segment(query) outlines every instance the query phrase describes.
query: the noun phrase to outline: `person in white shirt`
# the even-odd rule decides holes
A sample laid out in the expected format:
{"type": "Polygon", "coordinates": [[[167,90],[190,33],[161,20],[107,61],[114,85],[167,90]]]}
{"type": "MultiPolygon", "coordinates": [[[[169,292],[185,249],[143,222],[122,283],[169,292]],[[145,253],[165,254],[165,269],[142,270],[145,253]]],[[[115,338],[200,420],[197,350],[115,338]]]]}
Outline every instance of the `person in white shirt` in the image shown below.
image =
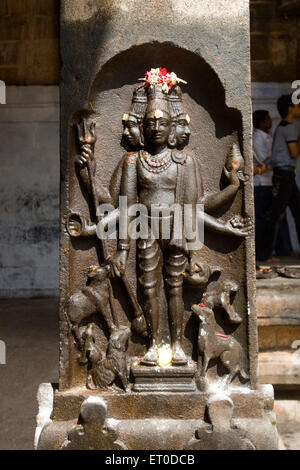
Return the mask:
{"type": "Polygon", "coordinates": [[[272,181],[273,171],[269,165],[272,155],[272,137],[270,131],[272,127],[272,121],[268,111],[258,110],[253,113],[253,147],[254,169],[254,187],[265,186],[272,186],[272,181]]]}
{"type": "MultiPolygon", "coordinates": [[[[272,124],[272,120],[267,110],[258,110],[253,113],[253,149],[254,171],[254,188],[255,210],[255,224],[256,246],[256,260],[265,259],[264,253],[263,242],[266,221],[266,213],[272,202],[272,184],[273,170],[270,164],[272,156],[272,137],[271,132],[272,124]]],[[[289,237],[288,227],[285,215],[278,233],[278,237],[276,245],[276,253],[280,255],[288,255],[292,251],[291,244],[289,237]]],[[[279,261],[279,259],[269,257],[268,261],[279,261]]]]}

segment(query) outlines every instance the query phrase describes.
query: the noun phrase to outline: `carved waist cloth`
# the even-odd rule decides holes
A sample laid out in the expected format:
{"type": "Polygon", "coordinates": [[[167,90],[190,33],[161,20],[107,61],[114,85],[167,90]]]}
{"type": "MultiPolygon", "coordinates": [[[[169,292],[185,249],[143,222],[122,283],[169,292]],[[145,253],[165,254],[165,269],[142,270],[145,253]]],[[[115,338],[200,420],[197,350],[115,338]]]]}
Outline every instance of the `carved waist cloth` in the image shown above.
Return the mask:
{"type": "Polygon", "coordinates": [[[147,214],[141,213],[139,217],[141,228],[141,239],[147,240],[154,239],[158,240],[164,243],[160,243],[162,248],[166,248],[170,242],[174,237],[181,239],[183,238],[182,220],[178,217],[176,217],[177,224],[174,223],[174,212],[169,210],[167,212],[165,207],[161,207],[162,211],[159,211],[156,206],[154,213],[149,213],[147,214]]]}
{"type": "Polygon", "coordinates": [[[158,287],[160,274],[164,274],[164,277],[167,283],[170,287],[177,288],[181,287],[183,283],[183,277],[188,259],[185,253],[177,248],[170,247],[170,240],[148,240],[141,240],[138,242],[139,276],[139,281],[142,286],[147,289],[152,289],[158,287]]]}
{"type": "Polygon", "coordinates": [[[188,228],[191,232],[189,237],[186,236],[184,224],[184,218],[181,212],[177,213],[176,210],[169,209],[168,206],[155,206],[155,210],[149,214],[141,213],[139,217],[141,230],[139,239],[144,240],[156,239],[159,243],[162,249],[171,248],[177,248],[183,251],[187,252],[187,242],[194,243],[199,240],[197,235],[189,226],[188,228]]]}

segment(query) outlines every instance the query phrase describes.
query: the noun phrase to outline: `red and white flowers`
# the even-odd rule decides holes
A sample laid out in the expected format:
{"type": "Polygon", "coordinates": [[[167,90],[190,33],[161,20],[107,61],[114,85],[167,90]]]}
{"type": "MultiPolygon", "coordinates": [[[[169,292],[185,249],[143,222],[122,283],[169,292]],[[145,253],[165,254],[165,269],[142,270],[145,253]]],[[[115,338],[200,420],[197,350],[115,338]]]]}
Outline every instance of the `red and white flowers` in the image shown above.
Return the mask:
{"type": "Polygon", "coordinates": [[[153,68],[145,73],[145,78],[138,79],[145,82],[145,86],[153,87],[153,85],[159,85],[162,87],[162,91],[166,93],[179,83],[187,84],[187,82],[181,79],[173,72],[169,73],[165,68],[160,67],[155,69],[153,68]]]}

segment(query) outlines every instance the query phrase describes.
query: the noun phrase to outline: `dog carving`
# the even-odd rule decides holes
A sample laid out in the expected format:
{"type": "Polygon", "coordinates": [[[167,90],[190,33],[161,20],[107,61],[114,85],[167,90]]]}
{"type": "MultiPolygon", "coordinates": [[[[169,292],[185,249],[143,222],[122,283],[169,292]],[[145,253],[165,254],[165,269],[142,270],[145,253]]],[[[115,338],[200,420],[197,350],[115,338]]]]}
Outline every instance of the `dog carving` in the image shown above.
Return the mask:
{"type": "Polygon", "coordinates": [[[129,391],[128,371],[126,353],[129,337],[130,339],[131,332],[130,327],[122,326],[117,329],[114,329],[111,334],[109,340],[106,357],[103,354],[95,342],[92,330],[86,332],[86,354],[91,364],[90,377],[88,384],[89,388],[96,388],[104,390],[108,388],[114,382],[116,378],[119,378],[125,391],[129,391]]]}
{"type": "Polygon", "coordinates": [[[231,295],[237,292],[239,287],[236,283],[230,280],[227,280],[218,282],[215,288],[203,294],[202,302],[206,305],[212,308],[219,307],[225,310],[229,317],[231,323],[236,324],[241,324],[242,320],[238,313],[234,309],[233,305],[231,303],[231,295]]]}
{"type": "Polygon", "coordinates": [[[216,333],[216,324],[213,310],[203,304],[198,305],[193,305],[192,310],[199,320],[198,351],[198,368],[200,377],[205,377],[211,359],[220,359],[223,365],[229,372],[226,377],[225,382],[228,386],[232,382],[238,373],[245,379],[250,379],[244,367],[244,358],[243,349],[236,339],[231,336],[223,335],[216,333]]]}
{"type": "MultiPolygon", "coordinates": [[[[79,347],[82,350],[84,346],[84,341],[80,333],[80,323],[84,320],[98,312],[100,312],[105,320],[109,330],[112,331],[115,326],[112,316],[110,305],[109,292],[109,279],[108,268],[105,266],[94,266],[89,269],[88,278],[88,285],[82,289],[75,292],[69,299],[67,307],[67,316],[71,326],[71,328],[79,347]]],[[[80,362],[84,363],[83,360],[80,362]]]]}

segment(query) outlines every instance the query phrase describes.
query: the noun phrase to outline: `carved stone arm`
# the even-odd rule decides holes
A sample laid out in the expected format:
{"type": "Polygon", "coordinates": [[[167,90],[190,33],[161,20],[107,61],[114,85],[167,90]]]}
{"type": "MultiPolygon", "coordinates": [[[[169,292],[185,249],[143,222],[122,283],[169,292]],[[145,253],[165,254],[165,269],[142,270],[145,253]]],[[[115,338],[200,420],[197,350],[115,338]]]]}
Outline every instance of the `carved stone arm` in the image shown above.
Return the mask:
{"type": "MultiPolygon", "coordinates": [[[[88,170],[86,166],[82,167],[81,160],[82,160],[81,155],[77,157],[75,161],[79,168],[79,172],[80,178],[88,192],[88,193],[92,194],[92,190],[89,175],[88,170]]],[[[95,173],[96,165],[94,159],[91,159],[92,174],[94,177],[95,173]]]]}
{"type": "Polygon", "coordinates": [[[83,237],[90,237],[96,235],[96,224],[91,223],[88,219],[80,214],[74,213],[70,213],[66,218],[66,227],[68,232],[70,236],[74,238],[83,237]]]}
{"type": "Polygon", "coordinates": [[[213,194],[206,195],[204,198],[204,208],[205,212],[209,213],[219,208],[235,196],[240,186],[240,181],[237,176],[236,181],[234,181],[221,191],[213,194]]]}
{"type": "Polygon", "coordinates": [[[252,227],[252,222],[248,219],[243,219],[239,218],[240,222],[239,226],[235,223],[237,216],[236,216],[228,221],[227,222],[219,221],[205,212],[199,212],[198,217],[202,217],[205,227],[206,228],[215,232],[229,235],[233,235],[241,237],[246,237],[251,233],[252,227]]]}

